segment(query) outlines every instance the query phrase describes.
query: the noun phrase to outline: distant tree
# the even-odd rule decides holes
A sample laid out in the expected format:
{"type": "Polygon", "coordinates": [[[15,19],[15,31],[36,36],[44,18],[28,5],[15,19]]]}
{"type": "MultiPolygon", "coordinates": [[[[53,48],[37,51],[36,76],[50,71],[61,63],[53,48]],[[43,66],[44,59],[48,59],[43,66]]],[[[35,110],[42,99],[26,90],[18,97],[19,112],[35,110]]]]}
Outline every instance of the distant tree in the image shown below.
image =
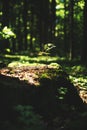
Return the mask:
{"type": "Polygon", "coordinates": [[[64,45],[65,55],[67,55],[68,51],[67,38],[67,12],[66,14],[67,10],[67,2],[68,1],[64,0],[64,45]]]}
{"type": "MultiPolygon", "coordinates": [[[[3,11],[2,16],[2,28],[6,27],[5,26],[9,27],[9,13],[10,5],[10,1],[6,2],[6,0],[3,0],[2,3],[2,13],[3,11]]],[[[9,48],[9,41],[10,40],[6,39],[3,38],[1,42],[1,43],[0,47],[1,45],[0,49],[2,52],[6,49],[4,48],[9,48]]]]}
{"type": "Polygon", "coordinates": [[[85,4],[84,5],[84,9],[83,13],[84,19],[84,27],[83,25],[84,29],[84,31],[83,34],[84,32],[83,41],[84,41],[83,44],[82,57],[82,62],[87,65],[87,42],[86,44],[87,38],[87,0],[84,0],[85,4]]]}
{"type": "Polygon", "coordinates": [[[49,33],[48,35],[49,31],[48,33],[49,21],[49,0],[41,0],[43,1],[40,0],[39,3],[40,1],[39,5],[40,3],[39,8],[39,18],[38,16],[39,20],[39,26],[38,24],[39,28],[40,44],[40,48],[42,51],[44,43],[47,43],[48,41],[48,37],[49,33]]]}
{"type": "Polygon", "coordinates": [[[69,52],[69,56],[70,60],[74,58],[74,40],[73,42],[74,38],[74,29],[73,31],[74,27],[74,0],[70,0],[69,3],[69,48],[70,48],[69,52]]]}
{"type": "Polygon", "coordinates": [[[3,11],[2,20],[2,26],[4,27],[5,26],[9,26],[9,14],[10,4],[10,0],[7,2],[5,1],[7,0],[3,0],[2,3],[2,13],[3,11]]]}
{"type": "MultiPolygon", "coordinates": [[[[85,2],[84,11],[84,40],[86,39],[86,22],[87,24],[86,17],[86,8],[87,4],[86,0],[20,0],[16,1],[10,0],[8,2],[5,0],[1,0],[0,3],[0,25],[2,28],[6,26],[10,28],[12,28],[13,32],[16,33],[16,39],[10,39],[10,44],[5,44],[6,46],[9,45],[10,49],[14,51],[12,52],[20,51],[24,51],[30,49],[31,51],[38,50],[43,50],[44,44],[50,43],[54,43],[57,47],[55,49],[59,51],[60,55],[64,55],[64,56],[68,54],[70,59],[71,59],[78,55],[79,50],[81,50],[82,31],[83,30],[82,23],[82,13],[83,9],[82,7],[85,2]],[[80,38],[81,40],[77,40],[80,38]]],[[[84,56],[86,53],[86,49],[85,51],[86,46],[85,41],[84,42],[82,53],[82,58],[85,62],[84,56]]],[[[6,43],[8,42],[4,41],[2,42],[6,43]]]]}
{"type": "Polygon", "coordinates": [[[18,1],[17,2],[15,6],[16,6],[16,22],[15,20],[16,24],[16,28],[17,38],[17,48],[18,46],[17,50],[20,52],[24,49],[23,46],[23,41],[24,43],[23,39],[24,35],[23,34],[24,30],[23,19],[23,8],[24,4],[23,6],[23,0],[21,1],[22,0],[18,1]]]}
{"type": "Polygon", "coordinates": [[[51,0],[50,7],[50,40],[51,42],[54,41],[55,37],[55,30],[56,16],[56,0],[51,0]]]}
{"type": "Polygon", "coordinates": [[[33,11],[34,5],[32,3],[30,6],[30,13],[31,11],[29,18],[30,20],[29,21],[30,25],[29,23],[30,27],[30,45],[29,46],[31,51],[33,51],[33,40],[32,42],[33,37],[33,33],[34,29],[33,31],[34,19],[34,15],[33,11]]]}
{"type": "Polygon", "coordinates": [[[28,0],[24,0],[23,3],[24,3],[23,10],[23,19],[24,31],[24,48],[26,51],[28,47],[27,36],[28,33],[27,28],[27,22],[28,18],[27,20],[28,14],[28,0]]]}

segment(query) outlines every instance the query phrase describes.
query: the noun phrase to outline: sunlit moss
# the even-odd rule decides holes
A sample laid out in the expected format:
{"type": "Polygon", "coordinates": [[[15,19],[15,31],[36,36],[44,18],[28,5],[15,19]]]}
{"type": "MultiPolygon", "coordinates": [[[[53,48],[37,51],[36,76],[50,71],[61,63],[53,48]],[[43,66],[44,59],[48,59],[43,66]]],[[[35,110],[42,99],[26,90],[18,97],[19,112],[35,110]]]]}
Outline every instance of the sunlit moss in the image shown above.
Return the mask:
{"type": "Polygon", "coordinates": [[[75,77],[77,76],[72,76],[70,75],[69,77],[71,81],[72,81],[75,86],[77,86],[78,84],[79,88],[84,88],[85,89],[86,88],[87,90],[87,76],[81,77],[83,76],[75,77]]]}
{"type": "Polygon", "coordinates": [[[52,63],[48,66],[53,66],[51,67],[57,69],[55,68],[60,69],[62,68],[59,64],[55,63],[52,63]]]}
{"type": "Polygon", "coordinates": [[[50,75],[49,77],[48,73],[42,73],[40,77],[40,79],[46,79],[44,78],[49,79],[50,79],[50,75]]]}
{"type": "Polygon", "coordinates": [[[14,67],[21,66],[21,63],[16,61],[13,62],[8,64],[8,67],[14,67]]]}

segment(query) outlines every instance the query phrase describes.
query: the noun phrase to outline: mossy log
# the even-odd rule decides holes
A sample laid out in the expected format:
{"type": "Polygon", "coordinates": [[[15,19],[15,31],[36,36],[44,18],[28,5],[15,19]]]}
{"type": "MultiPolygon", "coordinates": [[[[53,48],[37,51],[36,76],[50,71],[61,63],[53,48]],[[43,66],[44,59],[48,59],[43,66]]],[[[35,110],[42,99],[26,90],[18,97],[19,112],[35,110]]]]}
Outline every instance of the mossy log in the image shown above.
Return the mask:
{"type": "Polygon", "coordinates": [[[44,65],[40,66],[40,65],[29,67],[31,66],[22,67],[24,66],[12,68],[4,68],[0,70],[0,114],[0,119],[3,120],[15,118],[14,107],[18,105],[30,105],[34,107],[35,111],[36,111],[42,115],[49,116],[58,114],[61,109],[67,111],[70,109],[78,109],[82,107],[83,105],[83,103],[81,99],[78,94],[77,90],[70,81],[68,75],[63,70],[61,66],[57,64],[52,64],[48,65],[44,65]],[[65,107],[68,106],[67,108],[65,107]]]}

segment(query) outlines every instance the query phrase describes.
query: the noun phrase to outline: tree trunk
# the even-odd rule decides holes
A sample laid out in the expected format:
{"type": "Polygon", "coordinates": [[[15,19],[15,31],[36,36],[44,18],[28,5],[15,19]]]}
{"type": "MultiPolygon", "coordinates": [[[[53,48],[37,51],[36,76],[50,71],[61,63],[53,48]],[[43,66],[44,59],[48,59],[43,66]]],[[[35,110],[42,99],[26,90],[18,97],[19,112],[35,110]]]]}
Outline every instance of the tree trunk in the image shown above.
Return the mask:
{"type": "Polygon", "coordinates": [[[2,20],[2,26],[4,27],[5,26],[9,26],[9,8],[10,10],[9,0],[7,3],[6,0],[3,0],[3,4],[2,2],[3,5],[2,10],[3,14],[2,18],[3,22],[2,20]]]}
{"type": "Polygon", "coordinates": [[[52,0],[51,4],[50,2],[51,6],[50,9],[51,7],[50,12],[50,40],[53,41],[54,41],[55,37],[55,22],[56,16],[55,11],[56,13],[55,5],[56,7],[56,1],[54,0],[52,0]]]}
{"type": "Polygon", "coordinates": [[[67,41],[67,24],[66,11],[67,6],[66,5],[66,0],[64,0],[64,46],[65,54],[66,56],[68,51],[67,48],[68,48],[67,41]]]}
{"type": "Polygon", "coordinates": [[[33,31],[34,19],[33,6],[31,4],[30,11],[31,9],[30,20],[30,47],[31,53],[33,50],[33,39],[32,41],[33,37],[33,31]]]}
{"type": "Polygon", "coordinates": [[[23,14],[23,18],[24,30],[24,48],[26,51],[28,47],[27,38],[27,13],[28,9],[27,4],[28,6],[28,1],[26,0],[24,0],[24,5],[23,14]]]}
{"type": "Polygon", "coordinates": [[[18,21],[16,22],[18,22],[17,25],[17,38],[18,46],[18,50],[19,52],[22,51],[23,45],[22,47],[23,43],[22,45],[23,42],[22,39],[23,37],[21,35],[21,20],[22,18],[20,17],[22,17],[19,12],[19,16],[17,16],[18,21]]]}
{"type": "Polygon", "coordinates": [[[82,62],[87,65],[87,42],[86,44],[87,38],[87,0],[84,0],[85,3],[84,8],[83,14],[84,18],[84,22],[82,23],[84,23],[83,27],[84,27],[83,29],[84,33],[83,31],[84,36],[83,34],[83,39],[84,43],[83,41],[82,55],[82,62]]]}
{"type": "Polygon", "coordinates": [[[69,58],[70,60],[74,58],[74,34],[73,30],[74,26],[74,19],[73,21],[74,17],[73,19],[74,13],[74,0],[70,0],[69,7],[69,47],[70,49],[69,54],[69,58]]]}
{"type": "MultiPolygon", "coordinates": [[[[2,5],[2,10],[3,14],[2,17],[2,25],[3,29],[5,26],[9,27],[9,10],[10,6],[9,2],[10,4],[9,0],[7,3],[6,0],[3,0],[2,5]]],[[[6,48],[9,48],[9,40],[4,38],[3,39],[1,45],[0,51],[1,49],[2,53],[6,48]]]]}
{"type": "Polygon", "coordinates": [[[44,44],[48,43],[48,39],[49,33],[48,35],[49,31],[48,33],[49,25],[49,0],[42,0],[40,4],[41,5],[39,9],[40,13],[39,14],[39,29],[40,43],[40,50],[44,50],[43,49],[44,44]]]}

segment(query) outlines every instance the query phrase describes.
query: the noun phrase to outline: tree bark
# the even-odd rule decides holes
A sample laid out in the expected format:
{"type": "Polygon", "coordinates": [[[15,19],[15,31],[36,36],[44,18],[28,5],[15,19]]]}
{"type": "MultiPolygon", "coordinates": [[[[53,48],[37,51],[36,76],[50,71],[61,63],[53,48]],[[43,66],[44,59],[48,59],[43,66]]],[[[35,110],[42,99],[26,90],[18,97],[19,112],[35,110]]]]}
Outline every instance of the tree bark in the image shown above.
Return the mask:
{"type": "Polygon", "coordinates": [[[50,12],[50,41],[52,42],[53,41],[54,43],[55,35],[55,25],[56,15],[56,11],[55,7],[56,5],[56,1],[54,0],[52,0],[51,5],[50,9],[51,7],[50,12]]]}
{"type": "Polygon", "coordinates": [[[3,14],[2,19],[2,26],[4,27],[5,26],[9,26],[9,11],[10,7],[9,3],[11,2],[7,1],[6,3],[6,0],[3,0],[2,6],[3,4],[2,9],[3,14]]]}
{"type": "Polygon", "coordinates": [[[66,56],[68,51],[67,47],[68,49],[67,40],[67,20],[66,16],[67,18],[66,11],[67,7],[66,4],[66,0],[64,0],[64,46],[65,54],[66,56]]]}
{"type": "Polygon", "coordinates": [[[83,35],[84,33],[83,38],[83,42],[82,55],[82,59],[81,59],[83,63],[87,65],[87,42],[86,44],[87,38],[87,0],[84,0],[85,3],[84,6],[83,14],[84,18],[83,25],[84,23],[83,28],[83,35]]]}
{"type": "Polygon", "coordinates": [[[74,25],[74,17],[73,19],[74,13],[74,0],[70,0],[69,7],[69,46],[70,50],[69,51],[69,58],[71,61],[74,57],[74,31],[73,33],[74,25]]]}
{"type": "Polygon", "coordinates": [[[27,17],[28,13],[27,15],[28,7],[28,1],[26,0],[23,1],[24,3],[23,15],[23,19],[24,29],[24,48],[26,51],[28,47],[27,38],[27,17]]]}

